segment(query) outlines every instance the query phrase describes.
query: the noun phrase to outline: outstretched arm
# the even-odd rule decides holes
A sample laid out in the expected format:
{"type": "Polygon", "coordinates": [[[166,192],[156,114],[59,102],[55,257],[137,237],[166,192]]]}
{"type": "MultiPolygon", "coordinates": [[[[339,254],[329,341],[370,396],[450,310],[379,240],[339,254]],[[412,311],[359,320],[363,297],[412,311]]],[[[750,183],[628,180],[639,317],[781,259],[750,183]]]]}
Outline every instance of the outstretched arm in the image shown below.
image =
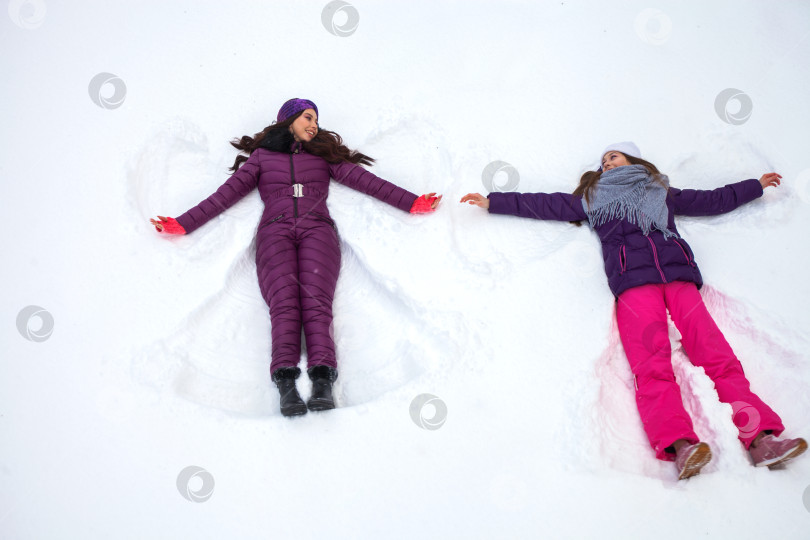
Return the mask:
{"type": "Polygon", "coordinates": [[[153,219],[149,220],[159,232],[166,232],[172,234],[187,234],[192,233],[235,204],[243,197],[252,191],[259,182],[259,157],[255,151],[242,166],[216,190],[213,194],[196,206],[180,216],[176,219],[158,216],[159,222],[153,219]]]}
{"type": "Polygon", "coordinates": [[[710,190],[699,190],[670,188],[669,195],[673,200],[675,213],[680,215],[697,216],[706,216],[717,215],[729,212],[761,196],[765,187],[781,185],[781,176],[776,173],[767,173],[758,180],[751,179],[710,190]]]}
{"type": "Polygon", "coordinates": [[[434,192],[417,197],[412,193],[388,181],[378,177],[358,165],[347,163],[343,163],[330,166],[330,172],[332,177],[339,182],[394,206],[412,213],[431,213],[437,208],[442,198],[442,194],[438,196],[434,192]]]}
{"type": "Polygon", "coordinates": [[[471,193],[464,196],[460,202],[472,204],[488,209],[490,213],[503,214],[546,220],[573,221],[587,220],[580,197],[565,193],[508,193],[494,192],[485,197],[477,193],[471,193]]]}

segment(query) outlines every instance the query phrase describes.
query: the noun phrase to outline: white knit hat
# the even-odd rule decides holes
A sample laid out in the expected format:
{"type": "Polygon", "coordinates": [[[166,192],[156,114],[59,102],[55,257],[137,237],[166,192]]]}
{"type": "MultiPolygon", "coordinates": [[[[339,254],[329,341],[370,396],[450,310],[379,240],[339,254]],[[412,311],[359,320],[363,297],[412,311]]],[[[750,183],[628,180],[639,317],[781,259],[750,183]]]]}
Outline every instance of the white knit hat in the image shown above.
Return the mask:
{"type": "Polygon", "coordinates": [[[608,145],[599,157],[599,164],[601,169],[602,159],[608,151],[618,151],[626,155],[641,159],[641,152],[635,143],[631,141],[627,141],[623,142],[620,142],[608,145]]]}

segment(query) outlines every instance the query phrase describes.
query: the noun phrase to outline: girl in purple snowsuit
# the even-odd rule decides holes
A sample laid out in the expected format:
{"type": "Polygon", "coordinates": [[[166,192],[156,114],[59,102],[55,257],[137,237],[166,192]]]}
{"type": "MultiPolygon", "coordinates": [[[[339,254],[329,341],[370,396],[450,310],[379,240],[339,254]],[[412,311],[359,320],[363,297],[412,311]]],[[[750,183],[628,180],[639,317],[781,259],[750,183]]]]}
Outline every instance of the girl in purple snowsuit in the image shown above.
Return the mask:
{"type": "Polygon", "coordinates": [[[761,196],[765,187],[780,185],[781,176],[772,173],[712,190],[681,190],[669,186],[669,181],[653,164],[643,160],[637,146],[630,141],[609,146],[602,153],[600,170],[585,172],[575,193],[490,193],[486,198],[477,193],[464,196],[461,201],[487,208],[490,213],[576,222],[587,220],[600,238],[608,284],[617,300],[616,311],[620,336],[635,379],[636,402],[648,438],[659,459],[675,461],[681,479],[696,475],[711,458],[710,446],[700,441],[684,408],[671,363],[671,349],[667,328],[667,309],[682,337],[682,343],[692,363],[702,367],[715,384],[720,401],[731,404],[741,441],[749,451],[755,466],[774,466],[797,456],[807,449],[804,439],[778,439],[784,428],[778,415],[752,392],[739,361],[708,312],[698,291],[703,282],[690,247],[678,233],[674,221],[674,215],[706,216],[726,213],[761,196]]]}
{"type": "Polygon", "coordinates": [[[280,392],[282,414],[289,417],[304,414],[309,410],[325,410],[335,408],[331,385],[337,378],[335,347],[331,332],[333,298],[340,266],[340,253],[337,228],[328,211],[326,203],[330,178],[405,211],[416,213],[433,212],[441,199],[433,193],[419,197],[363,169],[359,164],[370,165],[374,159],[347,148],[338,134],[319,127],[317,106],[310,100],[296,98],[286,101],[279,111],[275,122],[253,137],[245,136],[230,143],[250,157],[238,156],[231,170],[235,172],[214,194],[175,219],[159,216],[151,221],[158,231],[173,234],[189,234],[223,212],[257,187],[265,206],[257,231],[256,260],[260,290],[270,309],[272,350],[271,375],[280,392]],[[308,373],[313,385],[311,398],[304,404],[294,383],[300,374],[301,326],[306,338],[308,373]]]}

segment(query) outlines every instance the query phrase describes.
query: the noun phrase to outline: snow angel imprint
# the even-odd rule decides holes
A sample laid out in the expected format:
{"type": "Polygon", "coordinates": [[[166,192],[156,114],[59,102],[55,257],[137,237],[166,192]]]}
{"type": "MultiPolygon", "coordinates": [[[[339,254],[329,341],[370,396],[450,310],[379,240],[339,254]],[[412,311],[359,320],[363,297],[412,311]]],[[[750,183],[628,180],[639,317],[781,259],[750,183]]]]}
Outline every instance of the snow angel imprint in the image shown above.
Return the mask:
{"type": "Polygon", "coordinates": [[[797,456],[807,449],[804,439],[778,439],[784,428],[778,415],[752,392],[739,361],[708,312],[698,291],[703,282],[689,244],[678,234],[674,221],[674,215],[707,216],[726,213],[761,196],[766,187],[780,185],[781,175],[772,173],[712,190],[677,189],[669,186],[669,180],[651,163],[642,159],[639,149],[630,141],[608,146],[602,154],[600,170],[585,172],[575,193],[490,193],[486,198],[476,193],[467,194],[461,200],[487,209],[493,214],[507,214],[538,219],[578,222],[587,220],[600,238],[608,284],[616,299],[616,316],[621,339],[635,379],[636,401],[646,434],[658,458],[675,462],[681,479],[696,475],[711,458],[711,450],[694,432],[692,422],[684,407],[671,362],[671,349],[667,329],[667,309],[682,336],[682,344],[691,362],[702,367],[714,383],[721,401],[732,405],[740,440],[751,455],[754,465],[773,467],[797,456]]]}
{"type": "Polygon", "coordinates": [[[261,293],[269,307],[271,320],[271,376],[280,393],[280,406],[283,416],[293,416],[335,408],[332,386],[338,375],[335,345],[330,330],[332,319],[332,304],[340,266],[340,252],[337,228],[326,206],[330,178],[409,213],[428,213],[434,211],[442,198],[434,193],[418,196],[374,175],[360,166],[373,164],[372,158],[346,147],[338,133],[319,128],[318,107],[310,100],[294,98],[284,103],[278,113],[276,121],[252,137],[246,135],[230,143],[246,155],[238,155],[231,170],[234,174],[211,196],[175,219],[163,216],[150,220],[160,233],[189,234],[230,207],[254,189],[258,189],[265,206],[257,232],[256,266],[261,293]],[[301,326],[306,338],[308,373],[313,385],[311,398],[304,404],[295,385],[300,374],[301,326]]]}

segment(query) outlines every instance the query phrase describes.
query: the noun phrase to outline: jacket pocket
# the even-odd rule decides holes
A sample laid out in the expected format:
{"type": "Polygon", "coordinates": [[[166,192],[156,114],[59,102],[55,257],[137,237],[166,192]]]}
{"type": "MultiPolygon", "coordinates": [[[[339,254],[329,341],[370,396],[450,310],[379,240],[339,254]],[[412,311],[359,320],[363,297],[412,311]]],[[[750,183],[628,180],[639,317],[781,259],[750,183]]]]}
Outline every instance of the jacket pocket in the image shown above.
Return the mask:
{"type": "Polygon", "coordinates": [[[695,264],[689,253],[685,247],[682,243],[675,239],[672,240],[679,246],[682,251],[687,262],[690,266],[695,267],[695,264]]]}
{"type": "Polygon", "coordinates": [[[626,250],[625,245],[621,245],[619,249],[620,274],[623,274],[626,270],[627,261],[626,260],[626,250]]]}
{"type": "Polygon", "coordinates": [[[310,213],[309,215],[314,219],[328,223],[337,233],[337,228],[335,222],[330,218],[323,215],[314,213],[310,213]]]}
{"type": "Polygon", "coordinates": [[[278,221],[283,218],[284,218],[284,214],[282,212],[282,214],[265,223],[261,225],[260,224],[259,230],[260,230],[278,221]]]}

